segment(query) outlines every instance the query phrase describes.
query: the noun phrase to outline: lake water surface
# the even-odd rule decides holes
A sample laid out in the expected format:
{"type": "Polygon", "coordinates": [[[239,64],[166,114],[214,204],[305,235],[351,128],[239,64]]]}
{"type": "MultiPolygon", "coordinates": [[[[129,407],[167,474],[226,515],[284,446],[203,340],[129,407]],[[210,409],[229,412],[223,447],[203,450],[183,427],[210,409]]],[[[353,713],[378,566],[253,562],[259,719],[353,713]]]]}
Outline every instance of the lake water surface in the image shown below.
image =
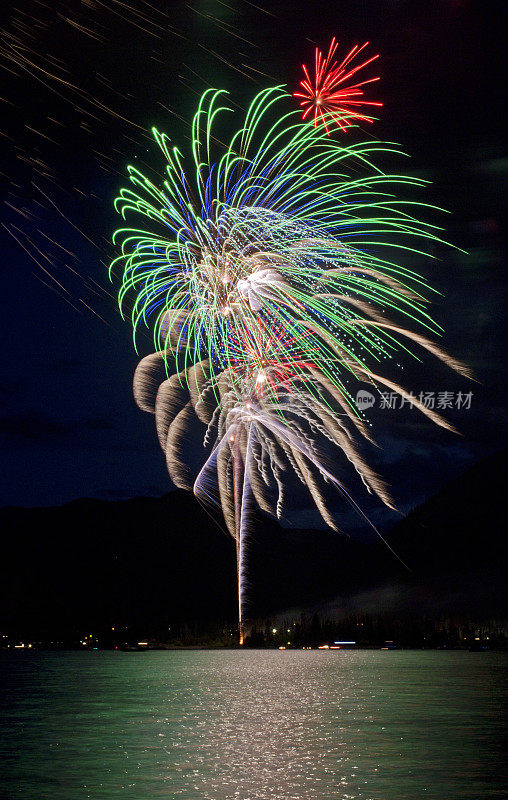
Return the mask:
{"type": "Polygon", "coordinates": [[[160,798],[188,800],[374,800],[478,800],[508,797],[508,787],[502,777],[502,735],[503,677],[508,655],[495,653],[390,651],[185,651],[131,653],[95,651],[83,653],[68,652],[0,653],[0,667],[5,690],[0,726],[1,800],[113,800],[148,800],[160,798]]]}

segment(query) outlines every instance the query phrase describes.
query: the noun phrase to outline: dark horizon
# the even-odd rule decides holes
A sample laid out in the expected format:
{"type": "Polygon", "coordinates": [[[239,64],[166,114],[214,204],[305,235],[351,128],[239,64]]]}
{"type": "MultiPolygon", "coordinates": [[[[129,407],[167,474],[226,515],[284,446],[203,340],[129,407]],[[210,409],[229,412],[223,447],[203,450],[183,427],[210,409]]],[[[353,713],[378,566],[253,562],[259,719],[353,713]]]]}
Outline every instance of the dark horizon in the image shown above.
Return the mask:
{"type": "MultiPolygon", "coordinates": [[[[0,509],[0,523],[4,531],[4,559],[0,574],[0,629],[12,640],[79,642],[80,633],[95,634],[94,646],[110,647],[148,637],[159,642],[204,643],[225,639],[221,629],[236,630],[236,560],[234,543],[216,516],[215,523],[190,494],[179,489],[162,497],[112,501],[85,499],[52,509],[0,509]]],[[[362,641],[372,644],[394,637],[407,646],[431,645],[459,646],[456,630],[468,629],[467,647],[475,644],[470,631],[486,629],[498,646],[503,646],[507,611],[505,579],[506,545],[497,528],[497,510],[503,498],[502,465],[506,456],[505,451],[482,461],[398,523],[385,537],[410,570],[405,568],[379,539],[363,542],[327,531],[284,529],[267,517],[257,516],[249,542],[248,618],[259,626],[262,620],[284,618],[297,621],[303,611],[310,621],[315,613],[325,620],[338,620],[335,630],[350,635],[356,617],[367,625],[362,641]]],[[[317,633],[309,628],[300,638],[310,645],[317,633]]],[[[253,641],[261,646],[260,634],[253,641]]]]}

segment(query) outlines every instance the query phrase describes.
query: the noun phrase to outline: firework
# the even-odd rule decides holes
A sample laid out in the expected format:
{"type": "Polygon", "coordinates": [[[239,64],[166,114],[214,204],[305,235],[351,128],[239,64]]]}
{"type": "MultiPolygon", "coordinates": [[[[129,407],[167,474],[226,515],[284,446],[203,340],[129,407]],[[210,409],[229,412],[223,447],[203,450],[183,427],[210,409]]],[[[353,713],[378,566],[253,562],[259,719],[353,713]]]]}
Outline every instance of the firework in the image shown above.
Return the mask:
{"type": "Polygon", "coordinates": [[[375,55],[360,63],[353,64],[369,43],[365,42],[362,46],[355,45],[340,63],[333,59],[338,46],[335,37],[331,41],[326,58],[318,47],[315,51],[314,74],[312,78],[306,64],[302,65],[306,77],[300,82],[303,92],[295,92],[293,96],[301,99],[300,104],[303,109],[303,119],[312,118],[315,126],[321,123],[329,134],[329,123],[334,123],[344,131],[356,121],[373,122],[373,118],[358,110],[364,106],[382,106],[381,102],[370,101],[363,99],[363,86],[378,81],[379,77],[371,78],[354,83],[357,73],[376,60],[379,56],[375,55]]]}
{"type": "MultiPolygon", "coordinates": [[[[245,556],[252,505],[280,518],[284,512],[288,477],[292,472],[306,488],[327,525],[337,528],[326,503],[324,488],[329,483],[358,508],[335,470],[341,456],[349,461],[369,490],[394,507],[385,486],[362,459],[354,438],[372,439],[354,404],[349,386],[364,382],[408,396],[404,389],[379,373],[378,363],[401,350],[418,359],[410,347],[426,349],[461,373],[466,370],[423,335],[406,327],[407,319],[438,336],[441,331],[426,312],[425,283],[413,272],[381,256],[386,245],[404,252],[421,252],[418,242],[439,239],[437,229],[414,218],[416,204],[393,199],[393,185],[421,185],[424,181],[382,173],[371,161],[377,152],[396,148],[377,142],[344,147],[328,137],[325,129],[299,119],[299,112],[276,113],[290,98],[280,86],[259,92],[230,143],[217,153],[217,126],[223,92],[209,90],[203,95],[192,126],[192,172],[186,171],[181,153],[162,133],[153,134],[166,159],[166,180],[158,186],[130,167],[131,188],[122,190],[115,204],[125,220],[132,214],[143,219],[142,228],[122,228],[114,234],[122,252],[112,264],[112,274],[121,269],[120,306],[124,314],[130,299],[135,338],[140,325],[153,326],[155,352],[140,361],[133,386],[138,405],[155,414],[158,435],[173,483],[194,492],[201,500],[218,502],[237,545],[241,631],[245,604],[245,556]],[[200,470],[193,473],[188,456],[188,434],[202,424],[204,449],[200,470]]],[[[444,419],[415,399],[412,403],[437,424],[452,429],[444,419]]]]}

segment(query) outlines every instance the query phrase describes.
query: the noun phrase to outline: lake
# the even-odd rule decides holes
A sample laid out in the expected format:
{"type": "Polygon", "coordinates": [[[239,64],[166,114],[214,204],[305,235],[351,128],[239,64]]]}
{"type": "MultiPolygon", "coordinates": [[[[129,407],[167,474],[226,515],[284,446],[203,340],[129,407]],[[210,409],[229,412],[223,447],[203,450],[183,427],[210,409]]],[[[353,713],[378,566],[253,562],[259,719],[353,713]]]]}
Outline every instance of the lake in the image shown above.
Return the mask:
{"type": "Polygon", "coordinates": [[[502,778],[502,709],[506,698],[504,682],[508,653],[450,651],[231,651],[85,652],[0,652],[0,665],[4,698],[0,726],[1,800],[85,800],[178,798],[182,800],[414,800],[481,800],[508,796],[508,787],[502,778]]]}

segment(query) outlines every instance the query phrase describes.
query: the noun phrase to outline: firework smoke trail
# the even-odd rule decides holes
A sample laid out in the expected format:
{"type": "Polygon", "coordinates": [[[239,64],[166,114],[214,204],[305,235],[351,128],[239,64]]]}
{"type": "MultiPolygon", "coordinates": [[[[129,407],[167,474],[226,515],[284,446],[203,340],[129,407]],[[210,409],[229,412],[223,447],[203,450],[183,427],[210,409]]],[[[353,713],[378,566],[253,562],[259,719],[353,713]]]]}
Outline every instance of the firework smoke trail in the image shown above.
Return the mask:
{"type": "MultiPolygon", "coordinates": [[[[120,307],[124,315],[130,298],[135,341],[139,326],[153,326],[155,352],[140,361],[134,380],[135,397],[140,407],[155,414],[157,431],[173,483],[193,491],[199,499],[220,504],[228,529],[237,542],[240,633],[242,639],[246,601],[246,549],[252,505],[280,518],[284,510],[288,475],[292,472],[306,488],[327,525],[337,529],[322,491],[330,483],[357,509],[346,487],[337,478],[323,453],[331,449],[348,459],[369,491],[394,508],[383,481],[364,463],[354,439],[359,436],[373,441],[355,406],[347,384],[363,381],[408,396],[404,388],[380,375],[378,364],[401,350],[416,358],[409,345],[428,351],[464,375],[468,371],[423,335],[406,328],[407,319],[437,336],[440,331],[427,312],[424,292],[429,289],[417,274],[381,256],[386,245],[406,253],[421,253],[419,242],[440,241],[437,228],[414,217],[415,210],[428,205],[395,199],[393,185],[423,185],[422,180],[383,173],[372,161],[377,152],[398,151],[394,145],[373,142],[342,146],[328,136],[327,128],[300,120],[300,112],[284,110],[289,97],[282,87],[271,87],[256,95],[239,130],[219,153],[215,133],[225,91],[205,91],[192,124],[193,175],[185,170],[182,153],[155,129],[153,134],[166,159],[166,178],[160,187],[129,166],[131,188],[122,189],[115,205],[125,219],[132,214],[145,219],[141,228],[121,227],[114,236],[122,251],[111,265],[111,275],[121,270],[120,307]],[[203,425],[205,457],[197,475],[193,473],[186,444],[189,431],[203,425]]],[[[444,419],[414,399],[413,404],[440,426],[452,428],[444,419]]]]}

